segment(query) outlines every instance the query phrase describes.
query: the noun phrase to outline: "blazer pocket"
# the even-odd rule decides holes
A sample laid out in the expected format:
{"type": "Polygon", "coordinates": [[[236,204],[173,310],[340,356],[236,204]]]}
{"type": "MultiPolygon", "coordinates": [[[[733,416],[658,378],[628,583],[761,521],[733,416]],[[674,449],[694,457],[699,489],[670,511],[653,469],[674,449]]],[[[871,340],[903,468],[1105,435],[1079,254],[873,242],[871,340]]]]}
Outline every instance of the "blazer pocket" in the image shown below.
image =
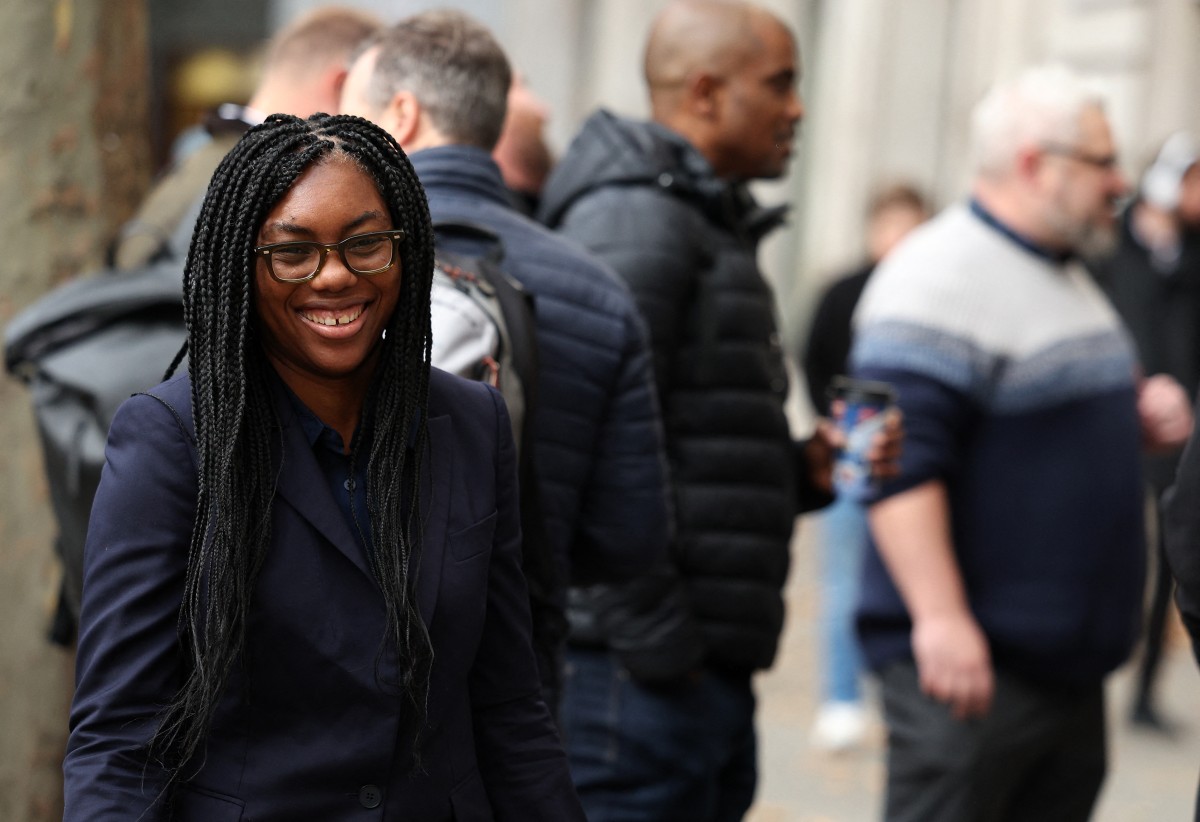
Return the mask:
{"type": "Polygon", "coordinates": [[[494,818],[490,802],[479,772],[476,768],[471,774],[461,781],[451,790],[450,797],[455,822],[493,822],[494,818]]]}
{"type": "Polygon", "coordinates": [[[244,804],[241,800],[195,786],[181,786],[176,799],[174,818],[179,822],[241,822],[244,804]]]}
{"type": "Polygon", "coordinates": [[[493,540],[498,513],[494,511],[489,515],[471,526],[448,536],[451,553],[456,562],[462,562],[473,558],[490,550],[493,540]]]}

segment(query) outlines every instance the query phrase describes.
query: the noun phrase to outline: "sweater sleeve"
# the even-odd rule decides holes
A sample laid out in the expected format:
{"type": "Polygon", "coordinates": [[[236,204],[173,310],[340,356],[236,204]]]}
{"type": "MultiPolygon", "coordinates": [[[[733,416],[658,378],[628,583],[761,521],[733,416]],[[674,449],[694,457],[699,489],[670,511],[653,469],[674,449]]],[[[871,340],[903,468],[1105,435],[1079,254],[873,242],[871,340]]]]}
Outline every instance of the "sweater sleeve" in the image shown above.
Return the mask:
{"type": "Polygon", "coordinates": [[[975,396],[987,367],[980,352],[967,343],[947,333],[927,328],[917,329],[887,322],[869,323],[858,329],[851,359],[851,372],[853,377],[890,383],[895,391],[898,405],[904,415],[905,437],[899,476],[882,484],[877,500],[906,491],[933,479],[945,479],[958,472],[964,435],[977,411],[975,396]]]}

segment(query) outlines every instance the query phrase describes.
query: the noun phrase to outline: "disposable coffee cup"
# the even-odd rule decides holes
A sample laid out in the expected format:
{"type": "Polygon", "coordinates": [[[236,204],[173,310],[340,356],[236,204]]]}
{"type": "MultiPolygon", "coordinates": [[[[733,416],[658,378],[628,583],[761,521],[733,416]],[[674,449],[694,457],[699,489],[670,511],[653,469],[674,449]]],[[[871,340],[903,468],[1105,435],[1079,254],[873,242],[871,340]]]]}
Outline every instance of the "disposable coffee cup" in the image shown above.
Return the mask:
{"type": "Polygon", "coordinates": [[[874,437],[884,426],[887,410],[895,403],[895,392],[890,384],[878,381],[860,380],[840,376],[833,378],[829,391],[835,412],[835,421],[845,437],[845,444],[834,463],[834,485],[839,496],[864,501],[872,497],[877,489],[877,482],[872,476],[870,464],[866,456],[874,437]]]}

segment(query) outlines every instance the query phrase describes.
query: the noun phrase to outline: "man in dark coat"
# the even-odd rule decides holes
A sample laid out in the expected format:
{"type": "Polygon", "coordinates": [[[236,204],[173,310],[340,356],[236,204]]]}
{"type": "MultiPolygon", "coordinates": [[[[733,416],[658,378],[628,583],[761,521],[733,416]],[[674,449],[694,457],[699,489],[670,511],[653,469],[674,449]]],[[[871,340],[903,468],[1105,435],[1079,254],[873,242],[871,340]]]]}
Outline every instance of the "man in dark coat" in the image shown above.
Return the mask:
{"type": "MultiPolygon", "coordinates": [[[[408,153],[429,198],[432,220],[478,225],[496,234],[504,246],[503,269],[534,297],[538,362],[538,403],[530,429],[545,527],[560,565],[561,578],[588,581],[629,579],[654,563],[665,553],[669,526],[660,421],[651,383],[649,357],[641,321],[626,287],[599,261],[516,211],[491,153],[502,128],[511,74],[507,58],[488,30],[459,11],[431,11],[403,20],[374,40],[353,65],[342,98],[343,113],[364,115],[385,127],[408,153]]],[[[554,699],[562,637],[546,636],[546,624],[535,624],[535,643],[548,702],[554,699]]],[[[467,242],[455,244],[452,251],[476,253],[487,250],[467,242]]],[[[560,613],[565,601],[565,583],[557,592],[560,613]]]]}
{"type": "Polygon", "coordinates": [[[668,560],[630,584],[573,589],[562,721],[574,777],[590,819],[740,820],[751,803],[757,780],[752,673],[772,665],[783,621],[782,587],[788,570],[788,547],[796,513],[828,501],[830,440],[822,435],[805,444],[792,441],[783,407],[788,385],[771,292],[756,263],[757,242],[781,222],[784,209],[760,209],[743,185],[751,179],[779,177],[786,167],[803,109],[797,90],[796,44],[786,25],[771,13],[747,3],[689,2],[670,3],[654,22],[644,57],[653,121],[633,122],[602,111],[589,119],[546,183],[540,218],[596,253],[629,283],[650,331],[675,502],[677,531],[668,560]]]}

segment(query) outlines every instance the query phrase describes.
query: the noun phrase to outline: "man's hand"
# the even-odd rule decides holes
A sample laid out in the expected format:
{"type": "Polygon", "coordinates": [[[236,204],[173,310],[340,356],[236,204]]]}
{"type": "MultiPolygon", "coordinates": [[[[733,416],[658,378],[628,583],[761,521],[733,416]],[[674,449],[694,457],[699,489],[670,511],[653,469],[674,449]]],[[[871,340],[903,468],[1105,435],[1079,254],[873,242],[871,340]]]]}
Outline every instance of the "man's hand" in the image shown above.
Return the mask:
{"type": "MultiPolygon", "coordinates": [[[[819,418],[813,434],[803,447],[813,486],[827,492],[833,493],[833,470],[838,452],[845,446],[845,435],[834,422],[826,418],[819,418]]],[[[873,437],[866,456],[871,466],[872,477],[884,480],[900,474],[900,458],[903,447],[904,434],[902,414],[898,408],[892,407],[886,413],[883,428],[873,437]]],[[[836,417],[838,410],[836,402],[833,409],[836,417]]]]}
{"type": "Polygon", "coordinates": [[[967,611],[927,616],[915,622],[912,632],[912,646],[922,691],[934,699],[947,704],[957,719],[968,719],[985,715],[990,708],[994,692],[994,675],[987,640],[973,616],[967,611]]]}
{"type": "Polygon", "coordinates": [[[866,456],[871,465],[872,476],[878,479],[887,479],[900,475],[900,461],[905,433],[902,413],[898,407],[892,407],[886,413],[884,427],[873,439],[866,456]]]}
{"type": "Polygon", "coordinates": [[[1190,403],[1185,391],[1178,381],[1166,374],[1157,374],[1143,380],[1138,387],[1137,408],[1141,424],[1143,446],[1152,453],[1170,452],[1182,447],[1192,433],[1193,417],[1190,403]]]}
{"type": "Polygon", "coordinates": [[[833,469],[838,451],[844,446],[845,436],[831,420],[822,417],[817,420],[815,430],[803,447],[805,460],[808,465],[812,486],[827,493],[833,493],[833,469]]]}

